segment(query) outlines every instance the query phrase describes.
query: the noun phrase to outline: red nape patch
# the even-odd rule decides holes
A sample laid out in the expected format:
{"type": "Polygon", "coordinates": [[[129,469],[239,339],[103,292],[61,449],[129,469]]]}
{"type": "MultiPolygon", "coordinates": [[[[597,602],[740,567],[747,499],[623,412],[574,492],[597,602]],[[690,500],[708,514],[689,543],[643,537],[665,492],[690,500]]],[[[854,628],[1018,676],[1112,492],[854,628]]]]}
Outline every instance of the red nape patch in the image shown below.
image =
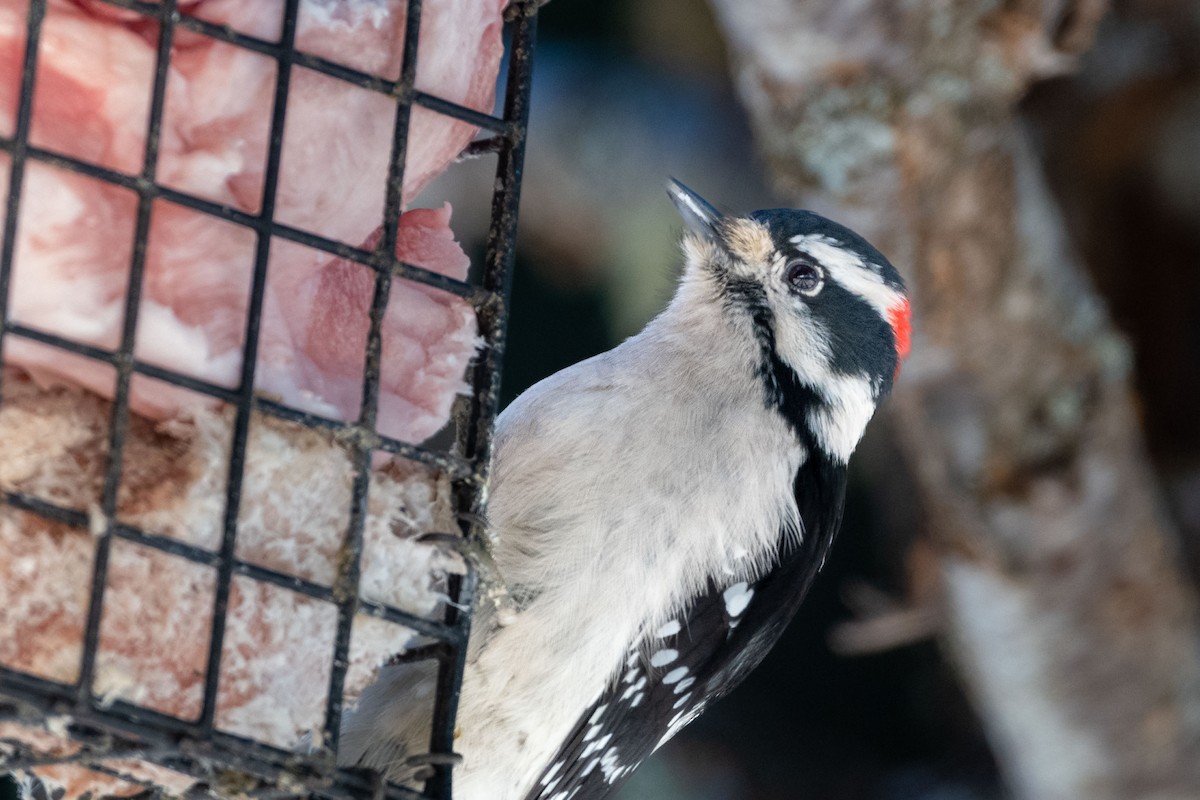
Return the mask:
{"type": "Polygon", "coordinates": [[[898,359],[896,372],[899,373],[900,363],[909,355],[911,335],[911,310],[908,298],[904,298],[889,308],[888,317],[894,333],[898,359]]]}

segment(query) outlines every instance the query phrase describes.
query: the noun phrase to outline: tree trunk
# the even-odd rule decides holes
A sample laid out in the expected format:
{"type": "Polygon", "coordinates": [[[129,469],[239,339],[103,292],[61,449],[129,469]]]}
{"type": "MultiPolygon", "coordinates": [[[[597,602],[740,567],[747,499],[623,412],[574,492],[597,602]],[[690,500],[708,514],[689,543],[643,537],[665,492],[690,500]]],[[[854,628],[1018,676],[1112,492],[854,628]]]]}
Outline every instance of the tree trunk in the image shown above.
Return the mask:
{"type": "Polygon", "coordinates": [[[889,411],[918,488],[937,560],[945,624],[941,633],[986,728],[1013,794],[1034,800],[1200,797],[1200,647],[1194,589],[1181,574],[1176,536],[1164,514],[1131,402],[1129,348],[1114,329],[1069,243],[1014,105],[1034,80],[1067,71],[1090,42],[1106,4],[1097,0],[1026,0],[899,3],[881,0],[711,0],[731,46],[735,80],[777,184],[798,201],[854,227],[892,257],[911,284],[917,335],[889,411]]]}

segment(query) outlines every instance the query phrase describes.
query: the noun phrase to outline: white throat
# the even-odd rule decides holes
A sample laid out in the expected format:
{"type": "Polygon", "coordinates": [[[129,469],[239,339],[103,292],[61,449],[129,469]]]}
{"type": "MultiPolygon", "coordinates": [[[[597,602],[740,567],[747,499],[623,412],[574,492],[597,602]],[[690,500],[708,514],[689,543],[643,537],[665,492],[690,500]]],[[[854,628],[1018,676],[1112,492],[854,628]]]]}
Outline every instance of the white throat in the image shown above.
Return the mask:
{"type": "Polygon", "coordinates": [[[848,462],[876,408],[876,394],[871,382],[866,376],[828,374],[823,380],[827,382],[821,385],[824,391],[831,391],[831,396],[824,397],[825,404],[812,410],[808,416],[807,422],[820,447],[839,463],[844,464],[848,462]]]}

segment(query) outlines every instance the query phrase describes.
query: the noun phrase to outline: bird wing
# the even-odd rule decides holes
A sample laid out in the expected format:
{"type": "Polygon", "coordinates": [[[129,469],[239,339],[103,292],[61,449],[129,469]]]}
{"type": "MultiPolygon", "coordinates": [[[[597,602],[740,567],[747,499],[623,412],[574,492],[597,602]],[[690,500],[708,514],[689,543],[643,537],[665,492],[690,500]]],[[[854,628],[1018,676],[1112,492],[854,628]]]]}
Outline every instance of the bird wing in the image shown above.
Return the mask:
{"type": "Polygon", "coordinates": [[[578,722],[525,800],[598,800],[616,789],[644,759],[700,714],[706,706],[732,690],[763,659],[793,617],[826,555],[840,525],[845,485],[844,468],[812,460],[799,471],[795,483],[797,501],[805,529],[799,543],[786,544],[792,537],[781,531],[781,549],[777,565],[757,580],[733,583],[712,577],[704,594],[698,595],[679,617],[650,632],[634,645],[616,676],[578,722]]]}

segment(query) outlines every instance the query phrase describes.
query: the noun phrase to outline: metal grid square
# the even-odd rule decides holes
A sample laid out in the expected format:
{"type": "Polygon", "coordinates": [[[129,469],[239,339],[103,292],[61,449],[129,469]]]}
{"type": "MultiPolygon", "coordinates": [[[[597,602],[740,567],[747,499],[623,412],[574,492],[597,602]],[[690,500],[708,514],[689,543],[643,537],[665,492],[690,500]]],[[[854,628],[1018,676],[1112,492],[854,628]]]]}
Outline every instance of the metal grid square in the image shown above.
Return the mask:
{"type": "MultiPolygon", "coordinates": [[[[83,750],[64,759],[19,752],[5,767],[13,769],[70,760],[106,774],[120,775],[100,759],[138,757],[212,781],[252,775],[260,786],[245,793],[259,797],[450,797],[452,758],[436,765],[422,796],[361,771],[333,770],[353,619],[360,611],[400,624],[436,641],[425,653],[440,663],[431,753],[452,754],[454,721],[470,622],[468,613],[475,585],[474,573],[451,579],[444,619],[430,620],[359,598],[360,556],[373,449],[388,452],[441,470],[452,479],[456,508],[469,535],[477,536],[497,402],[527,120],[537,2],[517,0],[506,9],[508,64],[503,115],[496,118],[414,89],[422,1],[409,0],[401,70],[397,81],[369,74],[294,49],[301,0],[285,0],[281,40],[271,42],[180,13],[176,1],[100,0],[157,22],[158,38],[143,167],[135,176],[31,144],[30,131],[40,38],[47,0],[31,0],[14,137],[0,139],[0,148],[11,156],[10,185],[0,255],[0,357],[9,337],[21,337],[110,365],[116,377],[100,506],[104,529],[96,545],[80,673],[74,684],[63,684],[0,666],[0,716],[25,718],[67,713],[83,750]],[[112,350],[85,344],[11,320],[8,311],[21,192],[27,163],[34,160],[136,192],[135,236],[120,344],[112,350]],[[134,348],[152,207],[159,198],[252,230],[257,242],[238,387],[228,388],[135,359],[134,348]],[[202,709],[197,721],[182,720],[119,700],[106,704],[92,694],[109,558],[114,537],[216,569],[217,578],[202,709]],[[292,241],[368,267],[375,275],[359,418],[353,422],[321,418],[253,393],[271,237],[292,241]],[[234,576],[266,582],[337,606],[338,619],[325,715],[325,748],[307,757],[215,729],[220,657],[234,576]],[[260,214],[250,214],[157,183],[156,170],[172,41],[178,29],[269,56],[277,65],[260,214]],[[274,220],[290,78],[298,66],[394,99],[396,108],[380,241],[370,252],[274,220]],[[349,444],[354,471],[346,550],[356,555],[342,561],[334,586],[326,587],[241,560],[234,555],[251,412],[332,431],[349,444]],[[117,498],[129,425],[130,383],[136,373],[226,402],[235,408],[220,549],[213,552],[117,521],[117,498]],[[397,278],[419,282],[460,296],[474,308],[484,346],[469,371],[473,393],[458,421],[456,453],[449,454],[379,435],[375,430],[380,382],[381,326],[392,284],[397,278]],[[495,153],[498,163],[481,285],[468,284],[395,259],[410,114],[414,104],[490,132],[468,147],[469,154],[495,153]]],[[[26,493],[5,491],[4,504],[67,525],[88,530],[88,514],[26,493]]]]}

